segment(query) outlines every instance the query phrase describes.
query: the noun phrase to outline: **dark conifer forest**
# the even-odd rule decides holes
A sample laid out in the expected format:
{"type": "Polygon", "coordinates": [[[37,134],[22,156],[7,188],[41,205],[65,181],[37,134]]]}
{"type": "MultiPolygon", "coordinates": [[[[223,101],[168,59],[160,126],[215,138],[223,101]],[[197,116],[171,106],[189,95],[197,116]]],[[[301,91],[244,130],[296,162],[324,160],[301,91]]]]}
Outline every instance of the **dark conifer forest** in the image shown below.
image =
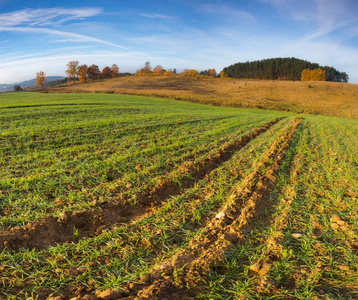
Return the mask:
{"type": "Polygon", "coordinates": [[[295,81],[301,79],[301,74],[304,69],[321,69],[325,71],[327,81],[348,82],[349,76],[344,72],[340,72],[333,67],[321,66],[319,64],[295,58],[270,58],[272,59],[267,59],[249,62],[237,63],[224,68],[223,70],[228,77],[236,78],[257,79],[282,80],[290,80],[295,81]]]}

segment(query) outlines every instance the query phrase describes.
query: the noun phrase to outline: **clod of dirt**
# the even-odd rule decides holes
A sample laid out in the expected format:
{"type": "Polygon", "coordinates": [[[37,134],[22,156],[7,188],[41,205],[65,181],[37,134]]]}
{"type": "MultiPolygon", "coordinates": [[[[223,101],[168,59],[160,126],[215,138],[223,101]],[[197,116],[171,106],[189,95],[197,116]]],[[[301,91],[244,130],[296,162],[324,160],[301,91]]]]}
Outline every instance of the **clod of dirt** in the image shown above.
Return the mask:
{"type": "Polygon", "coordinates": [[[327,266],[323,269],[327,272],[330,272],[334,269],[330,266],[327,266]]]}
{"type": "Polygon", "coordinates": [[[293,232],[292,237],[296,238],[300,238],[304,235],[303,234],[299,233],[294,233],[293,232]]]}
{"type": "Polygon", "coordinates": [[[336,223],[341,220],[339,216],[335,215],[331,217],[330,220],[331,222],[336,223]]]}
{"type": "Polygon", "coordinates": [[[107,300],[115,300],[123,297],[122,293],[117,291],[113,290],[110,289],[99,293],[98,296],[100,299],[107,300]]]}
{"type": "Polygon", "coordinates": [[[97,235],[101,234],[107,227],[106,225],[101,225],[103,226],[98,227],[95,233],[97,235]]]}
{"type": "Polygon", "coordinates": [[[60,213],[57,221],[59,222],[57,223],[66,223],[68,220],[68,215],[67,217],[66,213],[62,212],[63,213],[60,213]]]}
{"type": "Polygon", "coordinates": [[[216,215],[216,219],[221,219],[227,216],[226,215],[224,212],[221,212],[216,215]]]}
{"type": "Polygon", "coordinates": [[[264,276],[265,275],[269,272],[270,268],[270,264],[268,262],[264,261],[259,261],[249,267],[249,270],[254,273],[255,273],[260,276],[264,276]]]}
{"type": "Polygon", "coordinates": [[[350,269],[349,266],[343,265],[338,266],[339,269],[343,271],[348,271],[350,269]]]}
{"type": "Polygon", "coordinates": [[[46,300],[62,300],[63,299],[62,296],[58,296],[56,297],[51,297],[46,300]]]}
{"type": "Polygon", "coordinates": [[[126,188],[132,188],[134,186],[132,184],[128,183],[126,186],[126,188]]]}
{"type": "Polygon", "coordinates": [[[342,220],[339,220],[338,222],[337,220],[337,224],[341,226],[345,226],[346,224],[346,222],[342,220]]]}
{"type": "MultiPolygon", "coordinates": [[[[80,300],[99,300],[99,298],[97,296],[93,295],[86,295],[80,300]]],[[[77,298],[73,298],[73,300],[76,300],[80,298],[75,297],[77,298]]]]}
{"type": "Polygon", "coordinates": [[[146,282],[148,282],[151,278],[150,274],[146,273],[141,276],[141,281],[146,282]]]}
{"type": "Polygon", "coordinates": [[[339,228],[340,226],[336,223],[331,223],[331,225],[330,225],[333,230],[334,228],[334,230],[339,228]]]}

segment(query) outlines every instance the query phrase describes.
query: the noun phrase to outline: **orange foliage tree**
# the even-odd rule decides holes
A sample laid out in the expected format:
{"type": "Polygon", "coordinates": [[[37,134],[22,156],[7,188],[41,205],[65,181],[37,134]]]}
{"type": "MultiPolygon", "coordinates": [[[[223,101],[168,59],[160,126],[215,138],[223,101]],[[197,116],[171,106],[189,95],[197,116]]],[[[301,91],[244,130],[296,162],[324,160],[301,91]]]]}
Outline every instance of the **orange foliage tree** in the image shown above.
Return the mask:
{"type": "Polygon", "coordinates": [[[87,73],[87,66],[88,65],[84,64],[78,67],[78,74],[80,82],[84,82],[86,81],[87,73]]]}
{"type": "Polygon", "coordinates": [[[213,77],[215,77],[217,74],[215,69],[208,69],[207,71],[207,75],[213,77]]]}
{"type": "Polygon", "coordinates": [[[119,67],[115,64],[113,64],[110,70],[111,72],[111,76],[114,77],[118,77],[119,75],[119,67]]]}
{"type": "Polygon", "coordinates": [[[304,69],[301,74],[301,81],[326,81],[326,75],[325,71],[319,68],[318,69],[314,69],[312,70],[308,69],[304,69]]]}
{"type": "Polygon", "coordinates": [[[158,66],[154,67],[153,72],[154,75],[159,75],[159,76],[164,74],[165,71],[161,65],[156,65],[158,66]]]}
{"type": "Polygon", "coordinates": [[[36,80],[36,86],[41,86],[42,88],[43,90],[44,88],[44,82],[48,79],[45,77],[45,73],[42,71],[41,71],[37,73],[36,80]]]}
{"type": "Polygon", "coordinates": [[[111,70],[107,65],[105,68],[103,68],[101,75],[102,78],[108,78],[112,77],[111,70]]]}

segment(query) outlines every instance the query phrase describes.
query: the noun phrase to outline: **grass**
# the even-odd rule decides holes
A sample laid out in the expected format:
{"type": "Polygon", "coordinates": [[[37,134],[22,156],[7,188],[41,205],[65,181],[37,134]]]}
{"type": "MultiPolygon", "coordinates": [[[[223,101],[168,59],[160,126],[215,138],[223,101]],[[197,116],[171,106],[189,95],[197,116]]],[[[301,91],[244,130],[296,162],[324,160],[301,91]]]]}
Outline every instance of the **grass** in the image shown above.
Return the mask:
{"type": "MultiPolygon", "coordinates": [[[[90,94],[53,94],[15,93],[0,96],[1,139],[0,184],[1,240],[7,234],[15,234],[22,225],[30,235],[34,222],[46,222],[50,216],[61,219],[63,213],[70,215],[92,210],[105,213],[105,202],[137,212],[128,215],[84,235],[81,226],[71,226],[70,240],[38,249],[24,246],[14,251],[6,247],[0,254],[0,296],[5,299],[45,299],[50,296],[79,297],[111,289],[121,291],[124,296],[134,297],[158,280],[171,285],[170,292],[180,287],[181,299],[322,299],[354,299],[357,295],[357,279],[358,219],[355,213],[358,198],[357,121],[318,116],[306,116],[294,131],[288,147],[279,158],[271,152],[285,141],[282,137],[291,127],[294,115],[290,113],[214,107],[168,100],[124,95],[90,94]],[[228,217],[217,221],[216,214],[226,208],[240,214],[248,209],[250,197],[259,194],[261,187],[268,179],[271,183],[266,185],[264,201],[253,210],[245,226],[240,227],[228,217]],[[194,252],[205,242],[208,249],[226,249],[223,256],[215,256],[207,269],[200,270],[193,278],[190,267],[201,262],[194,252]],[[231,206],[239,190],[249,195],[235,200],[241,205],[231,206]],[[185,265],[180,260],[184,252],[193,256],[185,265]],[[226,236],[237,232],[239,240],[226,236]],[[229,247],[223,248],[219,246],[229,242],[229,247]],[[262,129],[258,134],[252,135],[258,128],[262,129]],[[241,142],[233,148],[234,141],[241,142]]],[[[84,221],[92,224],[104,221],[97,215],[84,221]]],[[[164,297],[158,285],[157,295],[147,294],[149,298],[164,297]]],[[[19,234],[17,242],[27,237],[19,234]]]]}
{"type": "Polygon", "coordinates": [[[160,97],[218,106],[254,108],[269,110],[288,111],[307,114],[332,116],[358,119],[358,85],[354,84],[331,82],[302,82],[258,80],[225,79],[184,76],[135,76],[116,78],[67,86],[46,90],[47,93],[82,93],[114,93],[160,97]]]}

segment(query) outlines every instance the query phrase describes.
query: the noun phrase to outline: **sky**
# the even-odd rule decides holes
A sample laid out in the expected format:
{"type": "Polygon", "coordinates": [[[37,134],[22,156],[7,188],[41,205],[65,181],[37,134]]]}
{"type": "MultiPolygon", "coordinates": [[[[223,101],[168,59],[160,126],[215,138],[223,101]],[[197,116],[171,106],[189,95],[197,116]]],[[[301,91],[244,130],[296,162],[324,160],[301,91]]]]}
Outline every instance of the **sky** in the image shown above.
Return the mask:
{"type": "Polygon", "coordinates": [[[47,76],[65,76],[66,64],[70,61],[77,60],[81,64],[97,64],[101,70],[106,66],[117,64],[121,72],[134,72],[149,61],[152,66],[160,65],[167,69],[195,69],[199,71],[214,68],[219,72],[225,67],[235,63],[279,57],[294,57],[334,68],[349,75],[349,83],[358,83],[358,0],[176,0],[122,0],[32,1],[0,0],[0,83],[14,83],[35,78],[38,71],[44,71],[47,76]]]}

